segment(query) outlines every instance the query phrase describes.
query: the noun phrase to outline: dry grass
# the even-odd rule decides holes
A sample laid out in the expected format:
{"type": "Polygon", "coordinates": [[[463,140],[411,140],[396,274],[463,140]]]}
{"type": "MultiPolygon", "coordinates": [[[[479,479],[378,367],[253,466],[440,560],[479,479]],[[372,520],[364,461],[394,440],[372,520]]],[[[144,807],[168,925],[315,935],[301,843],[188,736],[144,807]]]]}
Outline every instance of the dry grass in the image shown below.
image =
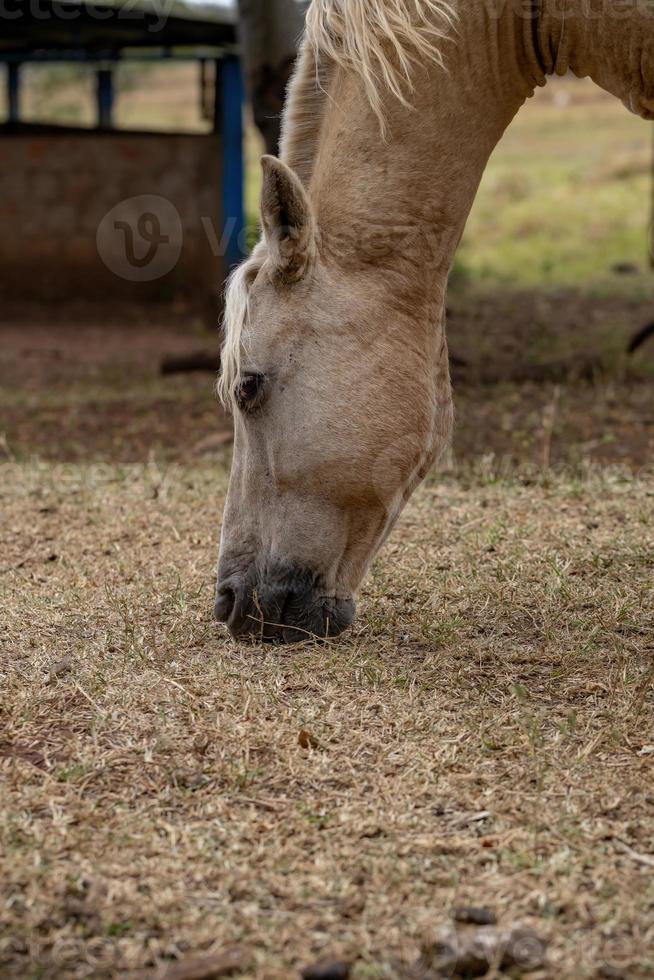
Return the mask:
{"type": "Polygon", "coordinates": [[[654,486],[650,473],[634,478],[612,471],[522,481],[515,475],[500,480],[482,468],[438,477],[420,491],[367,581],[356,631],[333,645],[292,649],[237,646],[210,619],[216,541],[227,470],[224,461],[190,468],[3,464],[0,505],[7,521],[0,579],[2,670],[0,729],[0,973],[3,978],[129,977],[131,971],[234,944],[252,949],[257,964],[245,977],[296,977],[298,966],[322,954],[356,957],[355,978],[401,977],[423,937],[447,920],[452,905],[489,905],[505,923],[523,919],[549,941],[548,965],[536,978],[650,977],[654,968],[653,609],[652,605],[654,486]],[[299,731],[309,731],[318,748],[301,748],[299,731]]]}

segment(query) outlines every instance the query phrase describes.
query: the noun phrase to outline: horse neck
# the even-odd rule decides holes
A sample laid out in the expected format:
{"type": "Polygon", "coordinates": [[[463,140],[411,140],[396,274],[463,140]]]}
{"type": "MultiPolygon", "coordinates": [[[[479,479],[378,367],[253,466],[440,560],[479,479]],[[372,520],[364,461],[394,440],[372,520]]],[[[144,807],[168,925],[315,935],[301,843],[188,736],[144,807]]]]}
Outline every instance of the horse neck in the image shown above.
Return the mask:
{"type": "Polygon", "coordinates": [[[505,129],[531,90],[517,73],[499,71],[496,51],[482,51],[469,22],[465,31],[446,47],[446,68],[416,66],[409,108],[389,94],[383,96],[385,135],[356,74],[338,66],[333,70],[315,153],[309,187],[323,241],[323,249],[351,268],[358,265],[403,266],[421,274],[428,273],[431,285],[444,283],[488,158],[505,129]]]}
{"type": "Polygon", "coordinates": [[[654,118],[654,10],[648,0],[631,0],[627,4],[609,0],[544,0],[542,14],[531,26],[531,42],[526,49],[530,54],[529,67],[536,84],[544,84],[547,74],[564,74],[569,70],[579,77],[589,77],[603,88],[621,100],[634,113],[650,120],[654,118]]]}
{"type": "Polygon", "coordinates": [[[631,17],[616,17],[610,0],[599,0],[604,12],[593,16],[588,0],[568,0],[562,17],[556,0],[543,0],[535,17],[518,16],[519,5],[497,0],[470,0],[461,11],[457,36],[445,46],[446,68],[417,66],[410,110],[388,94],[384,99],[386,140],[356,73],[341,67],[334,67],[319,123],[308,181],[325,249],[350,268],[354,264],[409,267],[443,287],[454,253],[490,154],[521,105],[552,72],[588,75],[643,115],[654,109],[654,17],[637,4],[631,17]],[[650,72],[648,93],[642,69],[647,63],[650,72]]]}

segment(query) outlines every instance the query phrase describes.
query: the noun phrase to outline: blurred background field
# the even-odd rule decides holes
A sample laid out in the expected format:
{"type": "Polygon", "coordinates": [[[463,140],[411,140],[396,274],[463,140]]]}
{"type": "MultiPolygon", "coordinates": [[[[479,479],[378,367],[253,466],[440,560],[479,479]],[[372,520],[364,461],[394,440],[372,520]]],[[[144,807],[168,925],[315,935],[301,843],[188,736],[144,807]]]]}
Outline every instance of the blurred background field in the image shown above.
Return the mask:
{"type": "MultiPolygon", "coordinates": [[[[483,180],[454,269],[448,302],[449,336],[457,394],[458,422],[453,454],[460,460],[491,454],[498,459],[536,464],[578,463],[581,459],[640,467],[650,460],[654,436],[651,383],[654,372],[654,339],[629,359],[625,353],[630,336],[654,317],[653,286],[648,241],[652,179],[652,129],[587,80],[555,79],[527,103],[498,147],[483,180]]],[[[163,355],[218,349],[218,316],[202,302],[155,308],[84,307],[71,296],[70,303],[46,309],[38,305],[2,309],[4,355],[0,375],[3,393],[2,430],[7,451],[20,459],[35,453],[47,457],[141,459],[146,452],[170,458],[211,447],[211,435],[222,441],[230,426],[218,410],[209,373],[162,379],[158,366],[163,355]]],[[[196,105],[197,66],[183,65],[120,68],[116,120],[122,127],[201,131],[208,126],[196,105]]],[[[93,116],[92,79],[87,69],[80,67],[29,67],[24,97],[25,121],[48,119],[75,125],[89,124],[93,116]]],[[[252,125],[247,138],[247,203],[251,239],[256,235],[260,142],[252,125]]]]}
{"type": "MultiPolygon", "coordinates": [[[[461,277],[486,285],[518,287],[571,286],[607,294],[651,295],[651,280],[643,275],[649,261],[647,239],[652,193],[653,126],[625,111],[619,103],[589,80],[570,77],[552,79],[524,107],[503,138],[485,174],[458,257],[457,271],[461,277]],[[616,267],[631,265],[634,276],[625,290],[616,267]]],[[[115,120],[118,128],[208,133],[211,123],[202,117],[196,95],[198,69],[195,64],[132,64],[118,66],[115,120]]],[[[83,65],[33,65],[25,68],[24,122],[53,122],[68,125],[93,126],[95,115],[93,69],[83,65]]],[[[259,178],[257,160],[261,147],[256,131],[250,126],[248,144],[248,217],[256,227],[259,178]]],[[[0,119],[5,114],[4,88],[0,88],[0,119]]]]}

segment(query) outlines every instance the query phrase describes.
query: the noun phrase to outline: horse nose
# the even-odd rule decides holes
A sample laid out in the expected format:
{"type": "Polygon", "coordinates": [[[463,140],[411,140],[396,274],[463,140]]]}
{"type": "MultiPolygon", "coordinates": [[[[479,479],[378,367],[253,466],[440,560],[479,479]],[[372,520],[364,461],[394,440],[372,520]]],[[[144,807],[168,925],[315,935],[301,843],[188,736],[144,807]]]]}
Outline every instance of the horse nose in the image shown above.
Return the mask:
{"type": "Polygon", "coordinates": [[[246,636],[258,636],[265,639],[275,638],[279,632],[278,624],[285,595],[283,591],[275,595],[266,593],[261,586],[253,585],[248,576],[243,578],[232,576],[227,580],[219,581],[214,608],[214,617],[218,622],[225,623],[231,635],[235,638],[246,636]]]}
{"type": "Polygon", "coordinates": [[[267,566],[265,574],[252,568],[248,573],[236,575],[227,567],[219,579],[214,610],[215,619],[226,624],[233,638],[248,638],[269,641],[297,642],[311,639],[337,636],[352,623],[355,613],[353,598],[338,598],[326,595],[317,575],[288,563],[267,566]]]}
{"type": "Polygon", "coordinates": [[[223,585],[218,587],[214,609],[214,617],[219,622],[227,623],[234,609],[236,598],[234,589],[229,586],[223,585]]]}

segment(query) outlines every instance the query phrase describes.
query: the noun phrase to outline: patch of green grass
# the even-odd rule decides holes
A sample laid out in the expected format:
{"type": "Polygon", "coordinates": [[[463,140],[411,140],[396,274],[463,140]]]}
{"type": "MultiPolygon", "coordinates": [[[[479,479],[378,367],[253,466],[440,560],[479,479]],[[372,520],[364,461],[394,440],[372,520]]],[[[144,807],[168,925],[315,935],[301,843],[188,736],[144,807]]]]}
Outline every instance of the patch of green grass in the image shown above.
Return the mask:
{"type": "Polygon", "coordinates": [[[628,113],[620,103],[594,87],[590,80],[552,80],[517,116],[489,162],[461,247],[461,258],[467,275],[477,281],[519,287],[557,287],[571,285],[598,293],[628,291],[631,295],[652,291],[651,278],[647,276],[649,211],[651,176],[651,125],[628,113]],[[627,263],[642,271],[640,276],[619,277],[611,270],[617,264],[627,263]]]}

